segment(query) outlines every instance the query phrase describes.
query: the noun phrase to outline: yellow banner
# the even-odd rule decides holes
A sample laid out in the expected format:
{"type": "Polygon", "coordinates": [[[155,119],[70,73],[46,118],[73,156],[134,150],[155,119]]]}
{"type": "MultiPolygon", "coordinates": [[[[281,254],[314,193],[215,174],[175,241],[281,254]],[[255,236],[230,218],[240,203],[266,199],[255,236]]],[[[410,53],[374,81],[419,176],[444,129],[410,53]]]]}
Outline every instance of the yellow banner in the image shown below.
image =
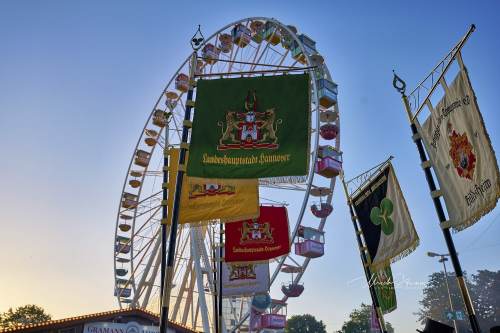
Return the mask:
{"type": "MultiPolygon", "coordinates": [[[[249,219],[259,217],[259,204],[258,179],[209,179],[184,176],[180,205],[180,210],[179,223],[187,223],[204,222],[219,219],[225,222],[239,221],[243,219],[249,219]]],[[[172,147],[169,151],[169,176],[168,199],[168,212],[167,223],[171,223],[173,208],[173,203],[175,192],[175,186],[177,178],[179,155],[179,149],[172,147]]]]}

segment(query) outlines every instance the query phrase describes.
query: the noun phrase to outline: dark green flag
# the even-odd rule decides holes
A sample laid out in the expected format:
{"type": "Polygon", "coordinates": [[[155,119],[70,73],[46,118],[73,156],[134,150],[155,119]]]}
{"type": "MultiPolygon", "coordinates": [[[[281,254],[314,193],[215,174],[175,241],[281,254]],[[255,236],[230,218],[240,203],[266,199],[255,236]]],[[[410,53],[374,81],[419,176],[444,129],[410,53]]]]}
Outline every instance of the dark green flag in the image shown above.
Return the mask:
{"type": "Polygon", "coordinates": [[[252,178],[285,177],[289,181],[307,174],[310,148],[309,140],[310,134],[310,97],[309,74],[226,79],[199,80],[197,84],[195,111],[187,172],[188,176],[208,178],[252,178]]]}
{"type": "Polygon", "coordinates": [[[396,309],[397,303],[396,296],[392,271],[390,266],[386,266],[377,272],[372,275],[372,281],[370,282],[374,284],[377,299],[381,310],[384,314],[391,312],[396,309]]]}

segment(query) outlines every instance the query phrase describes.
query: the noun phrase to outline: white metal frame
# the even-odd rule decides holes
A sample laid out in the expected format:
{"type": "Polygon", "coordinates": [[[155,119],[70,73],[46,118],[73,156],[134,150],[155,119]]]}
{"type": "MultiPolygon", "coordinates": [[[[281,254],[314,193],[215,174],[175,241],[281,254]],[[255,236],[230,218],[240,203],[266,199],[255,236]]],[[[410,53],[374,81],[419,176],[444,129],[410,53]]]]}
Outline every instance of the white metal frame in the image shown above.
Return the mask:
{"type": "MultiPolygon", "coordinates": [[[[128,191],[128,182],[131,178],[130,171],[134,169],[133,163],[136,151],[144,147],[145,130],[151,126],[151,122],[154,112],[165,99],[164,93],[171,88],[176,76],[185,69],[189,62],[189,56],[168,82],[157,101],[145,124],[137,142],[130,162],[122,189],[116,222],[115,239],[120,233],[118,226],[121,221],[120,216],[125,210],[132,216],[131,241],[129,272],[135,274],[130,276],[129,281],[133,294],[132,306],[139,306],[146,307],[150,298],[154,296],[155,281],[158,273],[160,259],[158,241],[150,238],[148,251],[144,251],[143,257],[146,263],[138,262],[133,253],[140,251],[140,243],[136,243],[139,233],[155,225],[159,225],[159,217],[155,216],[153,203],[160,204],[154,195],[141,200],[143,185],[149,175],[159,176],[158,172],[148,170],[151,164],[144,168],[141,180],[141,185],[135,193],[143,206],[139,206],[133,209],[121,209],[121,200],[123,193],[128,191]],[[141,225],[136,223],[138,218],[146,217],[149,213],[149,218],[141,225]],[[137,281],[136,275],[142,277],[137,281]],[[150,254],[146,260],[146,253],[150,254]]],[[[297,190],[304,193],[301,208],[292,231],[291,241],[293,245],[298,229],[303,220],[309,201],[309,192],[314,185],[314,163],[316,159],[319,142],[319,130],[320,124],[319,113],[318,92],[315,79],[312,79],[312,107],[311,111],[312,127],[311,137],[312,150],[310,167],[306,183],[298,185],[283,184],[279,185],[261,182],[261,187],[266,187],[285,190],[297,190]]],[[[215,260],[208,253],[206,244],[201,239],[202,246],[194,246],[192,241],[189,251],[200,254],[203,268],[199,259],[192,263],[176,259],[177,265],[184,265],[175,268],[174,279],[178,276],[178,280],[186,283],[194,268],[198,292],[196,296],[196,314],[191,313],[191,322],[196,326],[198,314],[200,309],[202,317],[210,312],[204,293],[204,277],[203,270],[212,271],[210,260],[215,260]]],[[[283,49],[283,53],[278,52],[275,47],[263,40],[261,44],[255,45],[252,41],[246,48],[254,47],[254,51],[249,58],[254,62],[263,63],[273,62],[273,56],[278,65],[282,65],[289,55],[289,50],[283,49]]],[[[180,140],[180,131],[184,106],[182,102],[182,93],[180,93],[177,104],[178,112],[173,114],[171,123],[166,126],[167,131],[159,130],[158,139],[160,146],[162,139],[164,145],[176,145],[180,140]]],[[[298,44],[306,56],[306,67],[312,65],[311,61],[297,35],[285,25],[274,19],[263,17],[252,17],[230,23],[206,39],[204,43],[212,42],[217,46],[217,38],[221,32],[230,29],[236,24],[240,23],[248,25],[252,20],[270,21],[280,28],[286,31],[298,44]]],[[[177,245],[177,252],[180,259],[186,253],[185,247],[190,239],[202,237],[192,230],[188,235],[184,232],[184,242],[179,241],[177,245]]],[[[238,55],[242,58],[246,50],[234,45],[229,55],[229,60],[238,60],[238,55]]],[[[279,259],[271,278],[271,284],[277,279],[282,265],[288,260],[286,256],[279,259]]],[[[243,310],[243,303],[247,300],[240,300],[238,313],[239,321],[237,326],[241,325],[248,316],[243,310]]],[[[304,259],[301,264],[303,270],[294,277],[293,282],[298,283],[301,279],[311,259],[304,259]]],[[[336,179],[332,178],[327,185],[320,185],[330,187],[332,193],[326,199],[326,203],[331,203],[336,179]]],[[[186,297],[191,299],[190,303],[184,302],[184,305],[194,307],[194,290],[189,290],[186,297]]],[[[212,274],[207,274],[207,281],[211,294],[215,291],[212,274]]],[[[115,271],[121,264],[117,262],[117,257],[124,257],[115,251],[114,260],[115,271]]],[[[179,300],[173,308],[173,312],[177,314],[183,303],[179,300]]],[[[335,148],[340,151],[340,133],[335,141],[335,148]]],[[[320,220],[318,229],[323,231],[326,218],[320,220]]],[[[229,63],[228,68],[235,71],[242,67],[229,63]]],[[[211,64],[206,72],[213,73],[217,65],[211,64]]],[[[203,318],[204,331],[208,331],[205,325],[210,322],[210,318],[203,318]]],[[[185,293],[184,286],[177,296],[182,300],[185,293]]],[[[301,259],[295,260],[291,253],[288,259],[297,264],[301,259]]],[[[152,157],[157,145],[153,145],[149,151],[152,157]]],[[[183,324],[187,324],[188,317],[184,315],[182,319],[183,324]]],[[[258,66],[252,65],[249,70],[255,70],[258,66]]],[[[340,127],[340,117],[335,123],[340,127]]],[[[330,73],[325,66],[327,75],[330,79],[330,73]]],[[[337,103],[333,110],[339,111],[337,103]]],[[[118,297],[120,307],[124,306],[118,297]]],[[[173,316],[174,321],[179,316],[173,316]]],[[[291,65],[296,66],[295,60],[291,65]]],[[[222,57],[227,56],[221,52],[222,57]]],[[[153,235],[155,230],[150,230],[153,235]]],[[[284,295],[283,300],[288,299],[284,295]]]]}

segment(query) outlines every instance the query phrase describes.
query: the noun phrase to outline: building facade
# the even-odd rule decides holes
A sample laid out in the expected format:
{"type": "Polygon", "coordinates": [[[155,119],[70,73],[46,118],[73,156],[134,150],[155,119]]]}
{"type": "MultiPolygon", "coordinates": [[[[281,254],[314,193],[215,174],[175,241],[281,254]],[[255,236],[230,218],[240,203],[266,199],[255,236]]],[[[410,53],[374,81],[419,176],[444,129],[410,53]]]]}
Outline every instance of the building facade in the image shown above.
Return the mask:
{"type": "MultiPolygon", "coordinates": [[[[97,333],[159,333],[159,318],[155,313],[140,309],[122,309],[118,310],[98,313],[56,320],[52,320],[34,324],[22,325],[11,328],[4,329],[0,329],[0,333],[97,333]]],[[[198,333],[181,324],[170,322],[169,326],[168,333],[198,333]]]]}

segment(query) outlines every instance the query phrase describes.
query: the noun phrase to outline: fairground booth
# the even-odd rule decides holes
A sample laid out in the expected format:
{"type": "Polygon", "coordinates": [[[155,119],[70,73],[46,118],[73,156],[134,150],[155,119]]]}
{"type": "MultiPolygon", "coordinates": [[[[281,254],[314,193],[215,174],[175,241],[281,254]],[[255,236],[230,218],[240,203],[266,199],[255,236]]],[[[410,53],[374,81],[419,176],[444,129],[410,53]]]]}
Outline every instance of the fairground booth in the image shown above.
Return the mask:
{"type": "MultiPolygon", "coordinates": [[[[35,324],[21,325],[14,328],[0,329],[0,333],[9,332],[52,333],[159,333],[159,317],[154,313],[140,309],[124,309],[79,316],[56,320],[52,320],[35,324]]],[[[168,333],[197,333],[178,323],[170,322],[169,326],[168,333]]]]}

